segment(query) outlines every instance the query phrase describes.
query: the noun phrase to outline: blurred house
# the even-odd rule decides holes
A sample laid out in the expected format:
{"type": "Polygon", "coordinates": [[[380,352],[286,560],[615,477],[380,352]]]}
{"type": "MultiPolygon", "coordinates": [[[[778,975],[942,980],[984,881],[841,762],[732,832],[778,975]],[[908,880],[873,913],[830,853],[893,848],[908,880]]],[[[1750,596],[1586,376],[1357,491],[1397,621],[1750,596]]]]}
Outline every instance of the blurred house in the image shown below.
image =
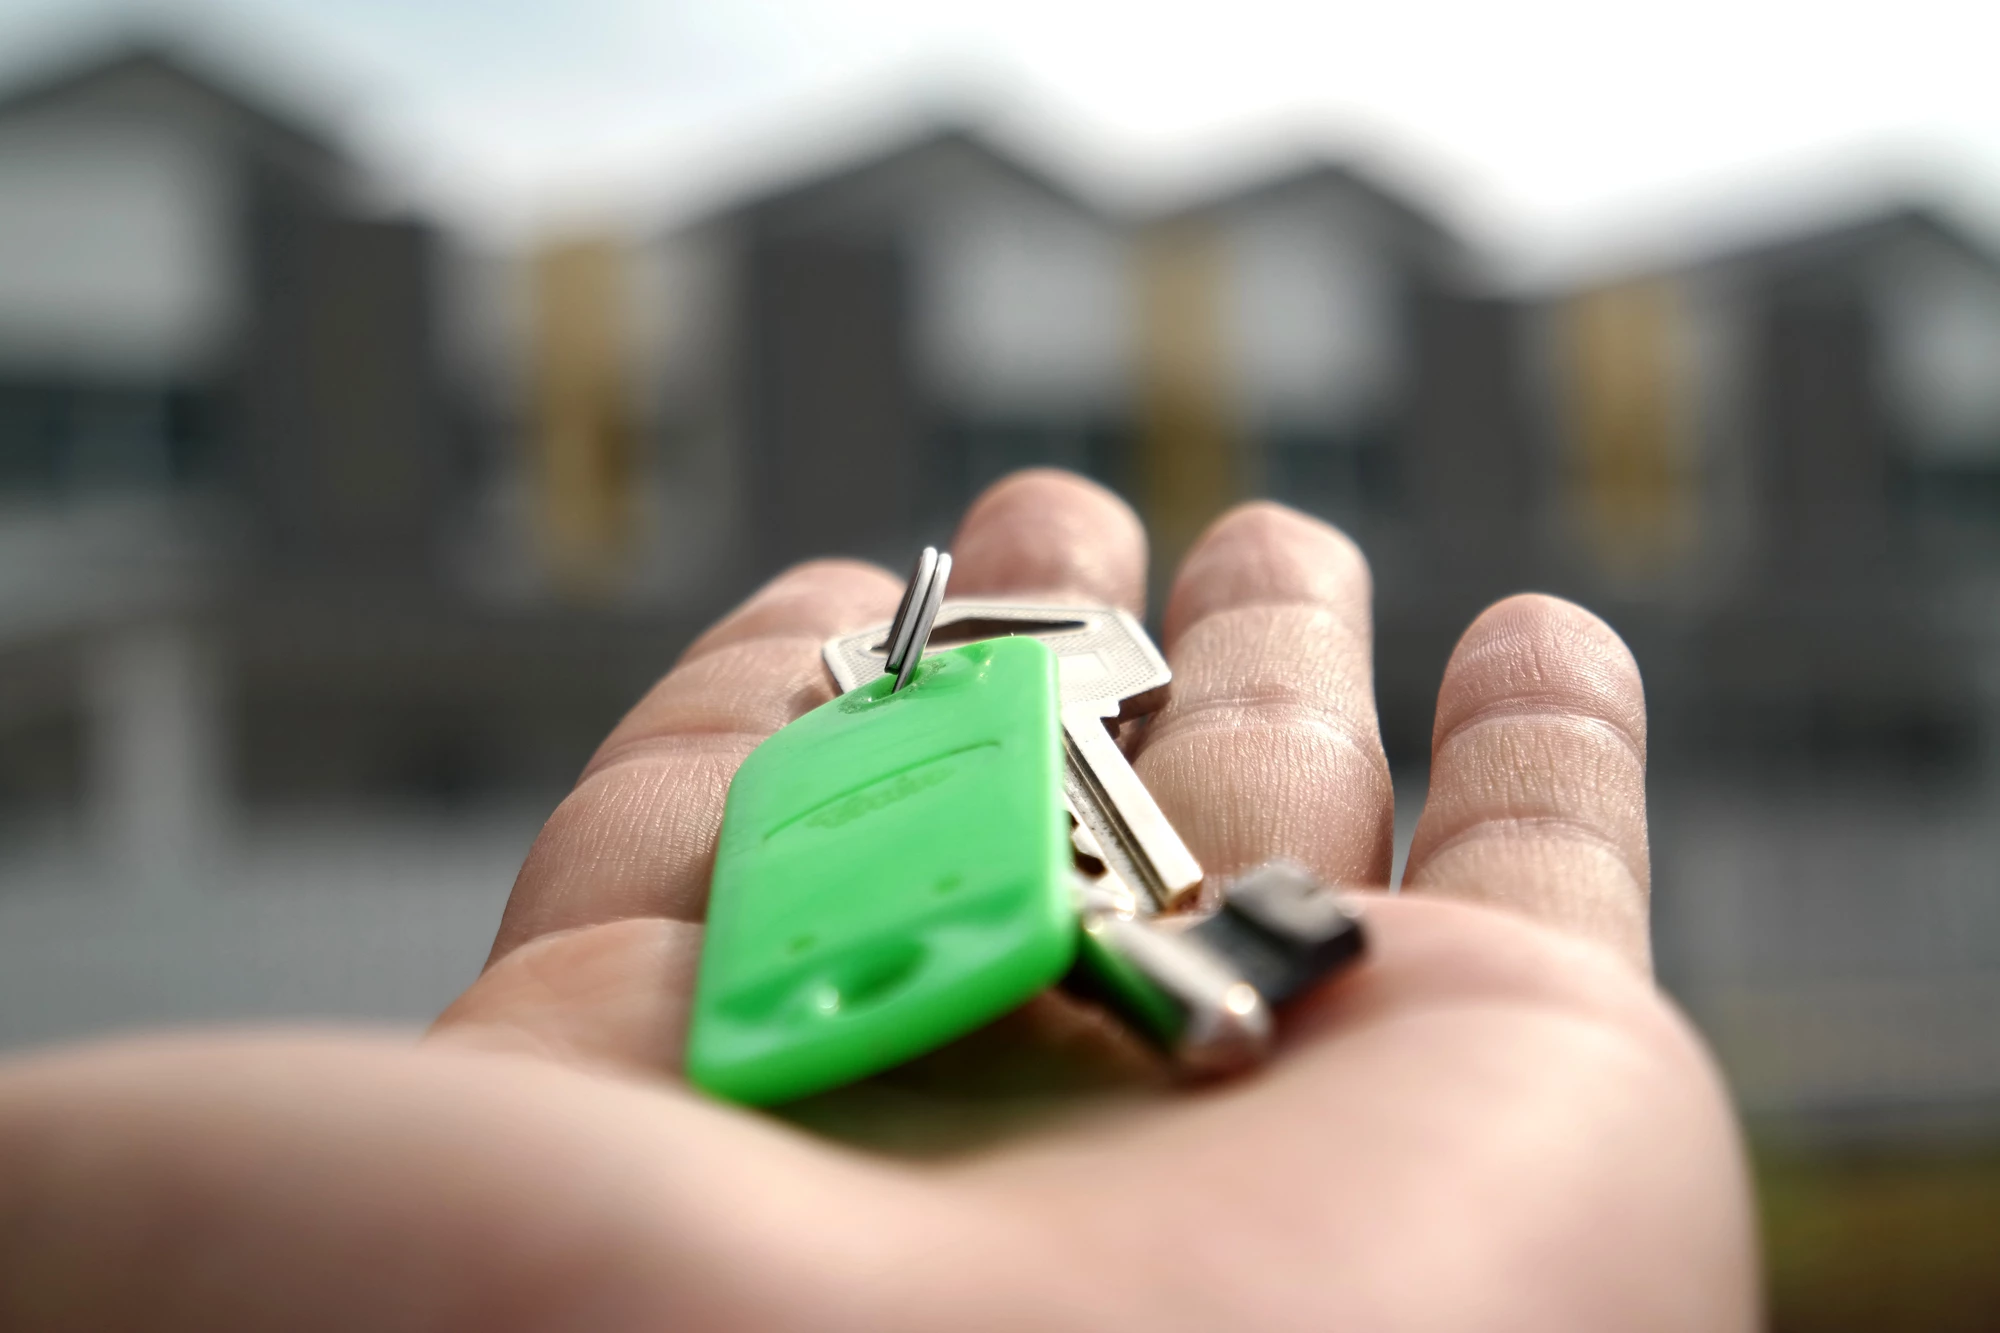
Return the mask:
{"type": "MultiPolygon", "coordinates": [[[[314,357],[299,341],[297,293],[277,277],[303,244],[338,245],[347,168],[320,138],[243,102],[164,54],[137,50],[55,75],[0,101],[0,461],[10,552],[0,630],[9,669],[5,782],[14,803],[74,804],[91,783],[112,840],[161,851],[210,837],[222,798],[213,662],[184,625],[226,547],[251,540],[210,498],[230,484],[300,498],[310,479],[288,486],[280,452],[247,477],[245,442],[301,415],[314,357]]],[[[264,530],[274,547],[285,539],[275,522],[264,530]]],[[[401,299],[378,283],[376,301],[401,299]]]]}
{"type": "Polygon", "coordinates": [[[1125,486],[1132,472],[1135,340],[1126,230],[1056,181],[975,133],[948,129],[731,206],[661,238],[650,256],[661,290],[678,297],[657,371],[666,417],[687,465],[732,502],[743,523],[714,535],[735,538],[741,567],[763,573],[814,553],[857,553],[900,566],[921,536],[942,540],[964,503],[984,484],[1015,468],[1039,463],[1071,467],[1125,486]]]}
{"type": "Polygon", "coordinates": [[[1146,222],[1137,251],[1145,299],[1136,310],[1147,351],[1142,415],[1149,440],[1147,486],[1141,495],[1170,550],[1183,546],[1230,500],[1268,493],[1363,532],[1404,511],[1411,492],[1424,493],[1422,385],[1434,372],[1433,329],[1440,307],[1462,298],[1477,271],[1473,257],[1441,220],[1374,180],[1344,166],[1313,162],[1146,222]]]}
{"type": "Polygon", "coordinates": [[[1328,164],[1291,172],[1159,217],[1108,214],[975,135],[953,130],[739,203],[655,241],[646,258],[671,325],[647,374],[681,466],[708,478],[718,532],[740,533],[739,576],[828,550],[898,562],[920,538],[938,539],[977,486],[1015,466],[1055,462],[1105,479],[1145,512],[1165,560],[1233,499],[1267,493],[1338,521],[1369,549],[1377,578],[1377,678],[1385,737],[1405,772],[1427,756],[1435,688],[1454,639],[1483,604],[1526,586],[1561,592],[1600,609],[1636,648],[1654,705],[1653,782],[1661,969],[1720,1044],[1749,1106],[1760,1115],[1892,1137],[1940,1117],[1984,1123],[2000,1109],[2000,1041],[1981,1017],[2000,982],[2000,852],[1989,745],[1998,708],[1991,606],[2000,562],[1994,471],[2000,464],[2000,267],[1943,219],[1910,209],[1553,290],[1508,293],[1440,218],[1366,176],[1328,164]]]}
{"type": "Polygon", "coordinates": [[[437,375],[433,293],[436,241],[428,227],[371,215],[356,170],[327,139],[160,50],[139,49],[62,73],[0,99],[0,375],[4,375],[5,484],[13,494],[79,501],[120,492],[159,495],[232,487],[250,498],[246,537],[264,561],[337,575],[428,560],[448,473],[446,409],[437,375]]]}
{"type": "Polygon", "coordinates": [[[1482,259],[1437,213],[1385,183],[1346,165],[1315,163],[1250,183],[1143,224],[1136,249],[1144,299],[1135,310],[1147,349],[1140,420],[1146,485],[1134,495],[1146,512],[1166,569],[1209,521],[1235,500],[1265,494],[1337,523],[1363,544],[1374,562],[1379,692],[1386,735],[1396,751],[1424,754],[1442,658],[1470,615],[1502,589],[1532,577],[1540,466],[1516,304],[1496,296],[1482,259]]]}
{"type": "Polygon", "coordinates": [[[386,215],[369,201],[378,185],[327,136],[177,51],[151,45],[119,52],[0,97],[0,662],[0,817],[10,825],[81,824],[118,880],[184,882],[208,875],[245,809],[290,803],[421,799],[488,790],[560,791],[604,727],[665,662],[687,625],[610,617],[550,599],[496,603],[482,595],[481,503],[496,446],[473,431],[494,388],[468,372],[454,329],[479,313],[459,262],[429,223],[386,215]]]}
{"type": "Polygon", "coordinates": [[[1590,288],[1547,307],[1538,330],[1552,387],[1552,443],[1558,459],[1560,556],[1598,595],[1653,603],[1699,617],[1685,669],[1702,681],[1712,732],[1825,759],[1827,749],[1860,744],[1872,754],[1977,749],[1983,727],[1977,664],[1990,638],[1978,606],[1993,584],[2000,531],[1993,470],[2000,465],[2000,398],[1991,368],[2000,364],[2000,262],[1944,219],[1922,210],[1903,209],[1590,288]]]}
{"type": "Polygon", "coordinates": [[[2000,518],[1992,481],[2000,461],[2000,260],[1938,214],[1899,208],[1589,286],[1539,305],[1530,336],[1555,485],[1549,523],[1550,583],[1604,610],[1639,652],[1651,700],[1661,968],[1716,1040],[1750,1109],[1859,1133],[1900,1133],[1914,1122],[1990,1123],[2000,1105],[2000,1037],[1987,1019],[2000,979],[2000,822],[1992,737],[2000,716],[2000,518]]]}
{"type": "MultiPolygon", "coordinates": [[[[647,254],[671,327],[650,377],[682,459],[737,506],[756,569],[827,551],[900,561],[919,537],[944,538],[961,507],[988,482],[1018,467],[1054,464],[1090,474],[1126,494],[1149,515],[1160,550],[1172,554],[1233,500],[1274,490],[1313,510],[1365,526],[1415,492],[1462,484],[1462,465],[1421,461],[1440,428],[1425,408],[1432,380],[1498,374],[1496,339],[1464,329],[1493,322],[1470,292],[1475,264],[1442,223],[1349,168],[1314,164],[1157,219],[1111,213],[979,134],[952,128],[740,202],[662,237],[647,254]]],[[[1512,476],[1501,457],[1488,471],[1512,476]]]]}
{"type": "Polygon", "coordinates": [[[1011,469],[1044,463],[1086,472],[1125,494],[1147,515],[1163,571],[1207,522],[1236,500],[1269,493],[1342,523],[1380,553],[1386,652],[1424,665],[1387,673],[1397,734],[1426,735],[1437,662],[1491,586],[1530,576],[1539,474],[1519,310],[1490,294],[1476,256],[1436,216],[1364,173],[1326,162],[1290,169],[1157,217],[1109,212],[980,135],[952,128],[735,203],[651,242],[632,286],[658,305],[647,385],[664,457],[704,508],[675,527],[711,550],[734,548],[736,570],[766,572],[807,554],[848,553],[899,564],[920,540],[945,540],[959,511],[982,486],[1011,469]]]}

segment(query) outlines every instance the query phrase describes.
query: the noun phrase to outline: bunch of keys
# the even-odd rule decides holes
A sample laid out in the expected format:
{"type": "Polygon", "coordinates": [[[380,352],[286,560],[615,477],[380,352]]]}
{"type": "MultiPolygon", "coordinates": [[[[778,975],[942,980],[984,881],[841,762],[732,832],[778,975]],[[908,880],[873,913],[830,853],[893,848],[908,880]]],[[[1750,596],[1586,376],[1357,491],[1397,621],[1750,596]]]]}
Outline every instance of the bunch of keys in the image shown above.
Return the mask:
{"type": "Polygon", "coordinates": [[[1172,674],[1139,623],[1118,609],[943,600],[951,557],[925,549],[891,624],[829,640],[823,655],[843,694],[777,732],[748,757],[731,785],[720,837],[686,1061],[690,1080],[716,1095],[754,1105],[792,1100],[889,1069],[1000,1017],[1054,984],[1109,1009],[1188,1072],[1222,1075],[1263,1060],[1273,1041],[1273,1007],[1360,957],[1365,941],[1354,903],[1289,863],[1272,863],[1213,886],[1127,761],[1112,728],[1159,707],[1172,674]]]}

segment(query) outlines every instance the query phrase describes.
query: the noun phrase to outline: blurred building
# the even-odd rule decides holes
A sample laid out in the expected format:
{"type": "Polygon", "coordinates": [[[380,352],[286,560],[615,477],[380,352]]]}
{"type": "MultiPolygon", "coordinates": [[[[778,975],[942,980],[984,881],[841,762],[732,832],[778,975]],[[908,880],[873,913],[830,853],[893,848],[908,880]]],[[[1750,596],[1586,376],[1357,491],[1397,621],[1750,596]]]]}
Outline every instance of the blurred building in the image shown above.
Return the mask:
{"type": "Polygon", "coordinates": [[[742,520],[715,533],[734,539],[742,569],[766,572],[807,555],[850,552],[900,565],[921,535],[940,539],[978,488],[1017,467],[1040,463],[1072,467],[1126,487],[1132,472],[1135,336],[1126,229],[1050,177],[979,135],[953,129],[923,136],[880,156],[785,185],[677,229],[657,242],[650,256],[665,292],[678,296],[657,370],[667,420],[689,463],[742,520]]]}
{"type": "Polygon", "coordinates": [[[1425,754],[1438,669],[1452,641],[1495,586],[1517,586],[1535,572],[1534,499],[1542,479],[1528,407],[1531,393],[1515,304],[1495,295],[1483,258],[1425,204],[1353,167],[1321,161],[1261,179],[1143,224],[1136,253],[1147,299],[1136,309],[1149,351],[1141,410],[1146,485],[1134,495],[1148,514],[1164,562],[1170,562],[1230,502],[1270,495],[1342,526],[1368,550],[1375,565],[1380,694],[1386,733],[1397,750],[1425,754]]]}
{"type": "MultiPolygon", "coordinates": [[[[411,251],[408,235],[367,235],[351,213],[348,167],[322,139],[240,99],[163,53],[139,50],[63,72],[0,101],[0,467],[13,554],[0,624],[10,670],[6,783],[14,802],[73,804],[89,796],[115,842],[161,851],[211,839],[223,799],[212,655],[190,621],[227,550],[254,547],[290,562],[339,525],[308,522],[292,533],[288,510],[338,507],[340,491],[320,486],[328,441],[286,427],[315,420],[313,395],[329,400],[327,330],[306,320],[305,251],[350,256],[373,239],[411,251]],[[232,490],[268,504],[228,505],[218,497],[232,490]]],[[[372,334],[413,335],[383,308],[411,302],[406,273],[362,272],[347,336],[366,348],[372,334]]],[[[380,452],[387,468],[419,467],[430,445],[422,420],[395,423],[380,452]]],[[[355,410],[380,417],[423,414],[377,375],[355,410]]],[[[395,535],[421,541],[422,514],[413,514],[395,535]]]]}
{"type": "Polygon", "coordinates": [[[1992,756],[2000,686],[2000,521],[1992,478],[2000,460],[2000,261],[1940,215],[1902,207],[1582,289],[1539,307],[1531,322],[1555,482],[1549,518],[1551,583],[1605,610],[1639,651],[1652,699],[1662,968],[1719,1044],[1749,1108],[1844,1133],[1897,1135],[1924,1124],[1989,1124],[2000,1110],[2000,1034],[1986,1018],[2000,973],[2000,884],[1993,871],[2000,797],[1992,756]]]}
{"type": "Polygon", "coordinates": [[[1853,741],[1904,749],[1976,747],[1983,724],[1977,704],[1984,615],[1968,615],[1992,580],[2000,519],[1992,479],[2000,458],[2000,408],[1991,368],[2000,362],[2000,261],[1935,214],[1901,209],[1662,271],[1595,286],[1551,306],[1539,320],[1560,481],[1555,521],[1561,557],[1589,573],[1600,594],[1641,599],[1701,615],[1690,665],[1719,704],[1722,731],[1800,747],[1853,741]]]}
{"type": "Polygon", "coordinates": [[[1455,637],[1481,605],[1522,587],[1546,587],[1600,608],[1636,647],[1652,693],[1661,965],[1719,1043],[1753,1112],[1869,1136],[2000,1114],[2000,1039],[1982,1017],[2000,972],[1990,740],[1995,711],[1996,469],[2000,461],[2000,266],[1943,218],[1907,208],[1547,291],[1506,292],[1441,219],[1363,174],[1328,164],[1284,174],[1155,218],[1108,213],[973,134],[951,131],[746,201],[661,239],[653,261],[677,273],[679,327],[652,376],[753,549],[745,570],[827,550],[898,560],[920,537],[938,537],[977,486],[1011,467],[1052,462],[1095,474],[1134,499],[1169,558],[1231,500],[1268,493],[1340,522],[1369,549],[1377,574],[1377,674],[1385,734],[1400,767],[1422,764],[1439,674],[1455,637]]]}
{"type": "Polygon", "coordinates": [[[227,875],[225,863],[261,810],[472,798],[488,792],[559,793],[603,729],[669,658],[688,621],[612,614],[534,591],[560,582],[500,577],[502,566],[552,566],[527,524],[495,520],[491,496],[518,472],[519,449],[493,436],[511,367],[463,334],[506,303],[491,289],[512,277],[472,263],[430,224],[381,210],[378,184],[326,134],[174,48],[143,45],[60,71],[0,98],[0,679],[0,824],[20,838],[82,837],[106,882],[187,886],[227,875]]]}
{"type": "Polygon", "coordinates": [[[1348,167],[1316,161],[1145,222],[1135,251],[1143,297],[1136,310],[1146,350],[1141,408],[1147,462],[1140,494],[1167,554],[1181,550],[1226,504],[1251,495],[1271,494],[1347,526],[1365,541],[1433,488],[1426,443],[1435,432],[1425,410],[1425,383],[1439,374],[1438,326],[1456,321],[1478,272],[1475,258],[1440,219],[1387,186],[1348,167]]]}
{"type": "Polygon", "coordinates": [[[1429,407],[1433,383],[1505,378],[1489,303],[1475,295],[1476,263],[1442,224],[1388,189],[1343,166],[1312,164],[1162,217],[1132,217],[1104,208],[980,134],[953,128],[750,198],[668,233],[648,249],[670,328],[650,373],[668,430],[719,497],[729,496],[760,570],[812,553],[847,552],[898,561],[920,537],[939,538],[979,488],[1016,467],[1054,464],[1090,474],[1135,499],[1170,554],[1233,500],[1268,492],[1365,528],[1406,499],[1513,477],[1499,454],[1480,480],[1430,446],[1451,430],[1429,407]]]}
{"type": "Polygon", "coordinates": [[[1510,291],[1424,202],[1349,165],[1310,163],[1154,216],[1112,210],[982,133],[948,128],[782,183],[647,235],[555,237],[526,255],[480,256],[434,226],[376,208],[379,186],[324,133],[157,47],[78,67],[0,100],[0,827],[76,822],[111,880],[196,881],[280,810],[397,803],[422,844],[462,805],[497,794],[544,807],[605,728],[705,618],[791,559],[843,552],[900,564],[990,480],[1032,463],[1077,468],[1132,498],[1169,559],[1231,501],[1267,493],[1343,524],[1374,560],[1382,727],[1400,772],[1422,770],[1437,683],[1452,642],[1482,604],[1524,586],[1568,594],[1602,611],[1636,648],[1651,691],[1661,971],[1718,1043],[1746,1106],[1775,1123],[1891,1137],[1918,1123],[2000,1120],[2000,894],[1994,744],[2000,712],[2000,261],[1939,214],[1905,207],[1531,292],[1510,291]]]}
{"type": "Polygon", "coordinates": [[[337,573],[427,561],[438,532],[451,436],[438,370],[434,294],[437,242],[429,228],[367,211],[355,168],[323,136],[241,96],[164,51],[140,49],[70,70],[0,100],[0,371],[4,375],[5,483],[13,494],[78,500],[115,493],[184,494],[205,488],[236,488],[249,498],[245,539],[282,568],[337,573]]]}

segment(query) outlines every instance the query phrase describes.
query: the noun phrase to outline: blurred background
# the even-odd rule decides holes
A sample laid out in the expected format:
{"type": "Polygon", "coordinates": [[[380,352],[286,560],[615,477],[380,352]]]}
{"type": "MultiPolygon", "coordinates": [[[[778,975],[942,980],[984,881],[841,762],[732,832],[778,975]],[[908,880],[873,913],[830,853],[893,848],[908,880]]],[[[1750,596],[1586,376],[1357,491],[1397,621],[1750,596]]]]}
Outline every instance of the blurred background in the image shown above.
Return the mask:
{"type": "Polygon", "coordinates": [[[1455,635],[1486,601],[1527,586],[1584,600],[1628,637],[1649,683],[1659,970],[1721,1055],[1757,1152],[1778,1329],[1982,1329],[2000,1324],[2000,103],[1992,99],[1993,18],[1915,3],[1869,17],[1802,5],[1403,7],[1391,15],[1247,2],[1195,21],[1134,4],[963,14],[907,3],[151,4],[0,3],[0,1049],[149,1024],[314,1017],[422,1023],[475,974],[521,854],[597,739],[704,622],[791,559],[840,551],[902,564],[987,481],[1031,463],[1080,469],[1128,496],[1156,534],[1156,587],[1202,524],[1235,499],[1268,494],[1345,526],[1377,572],[1377,673],[1405,840],[1421,805],[1433,693],[1455,635]]]}

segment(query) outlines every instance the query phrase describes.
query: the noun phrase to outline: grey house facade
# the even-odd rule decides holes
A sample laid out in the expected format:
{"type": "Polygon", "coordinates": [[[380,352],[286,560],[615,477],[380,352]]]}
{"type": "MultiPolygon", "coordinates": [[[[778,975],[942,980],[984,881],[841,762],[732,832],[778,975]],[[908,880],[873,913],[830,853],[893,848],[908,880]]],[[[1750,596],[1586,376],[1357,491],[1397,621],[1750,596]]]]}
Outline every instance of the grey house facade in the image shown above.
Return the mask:
{"type": "Polygon", "coordinates": [[[872,159],[783,187],[677,229],[652,244],[650,259],[680,296],[655,373],[670,434],[689,473],[733,501],[742,567],[765,572],[812,553],[857,553],[899,564],[922,536],[938,540],[977,488],[1014,467],[1043,463],[1072,467],[1123,486],[1132,468],[1133,331],[1125,230],[1052,179],[978,136],[949,130],[920,137],[872,159]]]}
{"type": "Polygon", "coordinates": [[[559,792],[600,732],[659,669],[688,626],[663,616],[631,620],[552,602],[496,605],[481,597],[462,566],[482,480],[474,463],[504,450],[470,435],[471,405],[450,344],[458,311],[439,230],[369,203],[375,185],[329,136],[242,92],[195,57],[153,46],[112,53],[0,98],[0,594],[0,823],[28,830],[79,827],[101,846],[133,849],[111,872],[122,879],[192,881],[256,811],[317,802],[423,801],[520,787],[559,792]]]}
{"type": "Polygon", "coordinates": [[[235,490],[250,497],[259,549],[293,567],[421,558],[438,526],[452,435],[440,375],[434,302],[437,237],[423,224],[377,216],[359,201],[363,182],[338,150],[314,131],[242,98],[180,57],[145,47],[61,73],[0,100],[0,415],[0,478],[16,493],[81,495],[108,490],[235,490]]]}

